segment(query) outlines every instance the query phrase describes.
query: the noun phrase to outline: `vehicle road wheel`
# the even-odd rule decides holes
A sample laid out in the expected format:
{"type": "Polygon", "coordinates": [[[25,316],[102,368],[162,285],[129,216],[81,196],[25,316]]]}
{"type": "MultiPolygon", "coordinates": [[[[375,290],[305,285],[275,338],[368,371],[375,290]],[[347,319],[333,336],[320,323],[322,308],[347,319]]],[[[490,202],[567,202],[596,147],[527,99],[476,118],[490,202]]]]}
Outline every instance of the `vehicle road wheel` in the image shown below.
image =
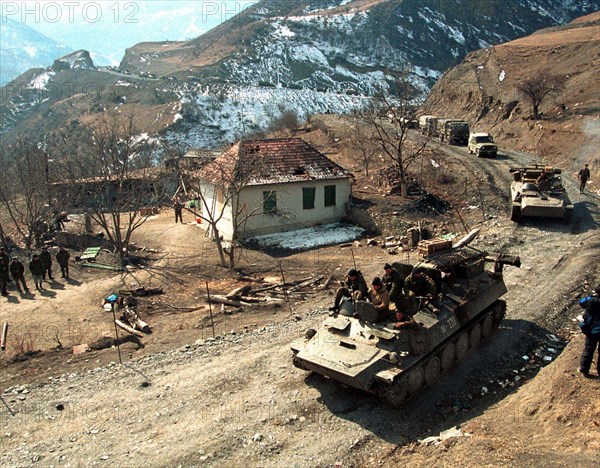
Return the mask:
{"type": "Polygon", "coordinates": [[[499,324],[504,318],[506,314],[506,303],[503,301],[497,301],[494,305],[492,311],[496,324],[499,324]]]}
{"type": "Polygon", "coordinates": [[[493,319],[492,317],[489,313],[483,320],[481,326],[482,337],[487,338],[491,333],[493,326],[493,319]]]}
{"type": "Polygon", "coordinates": [[[456,343],[456,352],[457,360],[460,360],[464,358],[468,352],[469,348],[469,338],[468,334],[464,333],[462,333],[458,339],[456,343]]]}
{"type": "Polygon", "coordinates": [[[422,367],[418,365],[418,367],[411,369],[408,376],[408,394],[413,395],[416,393],[423,384],[424,378],[424,372],[422,367]]]}
{"type": "Polygon", "coordinates": [[[519,223],[521,219],[521,207],[519,206],[513,205],[512,207],[511,214],[511,218],[510,216],[511,221],[519,223]]]}
{"type": "Polygon", "coordinates": [[[435,383],[440,373],[440,359],[435,356],[429,360],[426,364],[424,374],[425,382],[427,385],[431,385],[435,383]]]}
{"type": "Polygon", "coordinates": [[[298,368],[304,370],[308,370],[296,356],[294,354],[293,361],[293,365],[298,368]]]}
{"type": "Polygon", "coordinates": [[[482,334],[482,326],[478,323],[474,325],[469,334],[469,337],[471,348],[477,348],[481,340],[482,334]]]}
{"type": "Polygon", "coordinates": [[[444,346],[441,355],[441,369],[445,372],[452,368],[454,364],[456,356],[456,349],[453,343],[449,343],[444,346]]]}
{"type": "Polygon", "coordinates": [[[400,407],[405,400],[408,393],[408,380],[407,376],[404,376],[392,384],[381,384],[376,393],[383,400],[395,407],[400,407]]]}

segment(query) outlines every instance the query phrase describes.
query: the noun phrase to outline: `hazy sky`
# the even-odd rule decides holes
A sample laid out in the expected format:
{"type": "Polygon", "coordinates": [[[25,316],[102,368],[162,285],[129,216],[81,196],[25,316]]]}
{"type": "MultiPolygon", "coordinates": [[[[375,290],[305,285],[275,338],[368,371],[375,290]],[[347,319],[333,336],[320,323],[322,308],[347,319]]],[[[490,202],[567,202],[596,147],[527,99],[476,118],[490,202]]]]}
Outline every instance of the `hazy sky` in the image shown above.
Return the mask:
{"type": "Polygon", "coordinates": [[[258,0],[212,0],[130,1],[114,0],[80,1],[9,1],[1,0],[0,5],[0,13],[4,16],[25,24],[39,31],[60,43],[75,49],[86,49],[102,55],[116,62],[120,61],[126,48],[143,41],[183,40],[197,37],[255,3],[258,0]]]}

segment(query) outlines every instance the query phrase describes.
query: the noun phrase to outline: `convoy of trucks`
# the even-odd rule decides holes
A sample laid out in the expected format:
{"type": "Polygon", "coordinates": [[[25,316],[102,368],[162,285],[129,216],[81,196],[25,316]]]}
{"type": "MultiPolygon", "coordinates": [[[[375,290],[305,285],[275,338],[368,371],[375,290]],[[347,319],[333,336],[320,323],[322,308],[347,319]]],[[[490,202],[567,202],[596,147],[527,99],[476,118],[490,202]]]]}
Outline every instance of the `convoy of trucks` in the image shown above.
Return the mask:
{"type": "Polygon", "coordinates": [[[419,127],[422,133],[427,136],[439,138],[442,142],[446,142],[451,145],[466,146],[469,140],[470,130],[469,124],[466,121],[458,119],[443,118],[432,115],[424,115],[419,117],[419,127]]]}

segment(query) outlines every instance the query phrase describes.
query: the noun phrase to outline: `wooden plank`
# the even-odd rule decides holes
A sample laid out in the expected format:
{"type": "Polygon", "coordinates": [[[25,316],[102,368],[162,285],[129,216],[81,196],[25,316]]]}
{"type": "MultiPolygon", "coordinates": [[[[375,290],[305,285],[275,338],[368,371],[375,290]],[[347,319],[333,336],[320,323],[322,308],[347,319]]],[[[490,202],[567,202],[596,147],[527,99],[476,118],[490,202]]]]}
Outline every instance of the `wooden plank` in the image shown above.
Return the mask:
{"type": "Polygon", "coordinates": [[[99,263],[90,263],[84,262],[83,264],[82,262],[82,267],[92,268],[97,269],[101,269],[115,271],[123,271],[123,269],[119,267],[116,267],[99,263]]]}
{"type": "Polygon", "coordinates": [[[116,319],[115,322],[116,325],[129,333],[135,335],[139,337],[145,337],[144,333],[141,332],[137,330],[126,324],[118,319],[116,319]]]}

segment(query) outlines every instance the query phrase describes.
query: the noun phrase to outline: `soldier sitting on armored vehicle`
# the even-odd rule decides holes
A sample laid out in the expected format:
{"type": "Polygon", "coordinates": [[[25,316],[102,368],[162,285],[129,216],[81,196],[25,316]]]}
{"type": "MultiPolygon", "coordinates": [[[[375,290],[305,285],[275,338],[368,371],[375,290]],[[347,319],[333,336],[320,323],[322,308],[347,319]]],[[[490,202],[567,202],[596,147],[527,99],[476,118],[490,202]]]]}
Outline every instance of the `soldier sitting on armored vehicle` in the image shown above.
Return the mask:
{"type": "Polygon", "coordinates": [[[375,277],[372,282],[372,286],[368,292],[367,298],[369,301],[375,308],[378,313],[378,322],[388,318],[389,314],[390,295],[385,285],[379,277],[375,277]]]}
{"type": "Polygon", "coordinates": [[[535,184],[537,189],[540,191],[546,191],[551,189],[552,187],[551,179],[550,174],[544,171],[543,171],[536,180],[535,184]]]}
{"type": "Polygon", "coordinates": [[[385,273],[382,280],[386,287],[389,293],[390,297],[390,301],[396,305],[396,309],[400,309],[399,304],[399,300],[402,294],[403,287],[404,285],[404,281],[396,269],[391,266],[388,262],[384,266],[385,273]]]}
{"type": "Polygon", "coordinates": [[[341,281],[341,287],[337,290],[334,305],[328,309],[334,312],[337,312],[343,297],[351,297],[355,300],[362,300],[366,298],[368,293],[368,286],[361,272],[353,268],[348,271],[345,281],[341,281]]]}
{"type": "Polygon", "coordinates": [[[393,328],[398,330],[408,328],[415,328],[419,326],[412,317],[411,315],[399,310],[395,312],[395,321],[393,324],[393,328]]]}
{"type": "Polygon", "coordinates": [[[417,267],[413,271],[406,279],[404,287],[404,292],[410,296],[414,296],[427,297],[431,299],[435,298],[438,292],[437,287],[433,279],[426,274],[423,268],[417,267]]]}

